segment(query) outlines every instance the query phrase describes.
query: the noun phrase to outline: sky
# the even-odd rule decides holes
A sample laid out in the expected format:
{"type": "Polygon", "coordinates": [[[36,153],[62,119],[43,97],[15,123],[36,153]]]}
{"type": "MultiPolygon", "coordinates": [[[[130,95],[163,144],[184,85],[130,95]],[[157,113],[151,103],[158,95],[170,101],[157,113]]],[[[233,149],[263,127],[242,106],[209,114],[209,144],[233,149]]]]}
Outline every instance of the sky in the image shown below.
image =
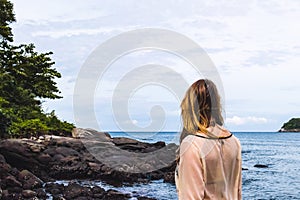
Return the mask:
{"type": "Polygon", "coordinates": [[[44,1],[38,0],[12,0],[17,22],[12,24],[14,39],[14,43],[34,43],[38,52],[53,52],[52,59],[56,62],[55,66],[62,76],[57,82],[63,98],[58,100],[45,100],[43,107],[46,112],[54,110],[60,119],[72,122],[81,127],[87,127],[104,130],[119,130],[122,124],[130,123],[143,128],[155,123],[163,122],[162,130],[169,131],[180,129],[180,102],[182,98],[182,94],[176,96],[170,87],[158,84],[165,77],[171,78],[169,82],[173,87],[177,81],[168,70],[161,72],[149,70],[139,74],[143,79],[150,77],[158,78],[151,84],[138,85],[131,91],[123,91],[123,97],[130,93],[129,98],[113,102],[114,98],[123,79],[138,67],[151,64],[167,66],[175,72],[190,85],[197,79],[202,78],[191,65],[181,58],[171,53],[155,49],[141,49],[137,51],[129,52],[113,61],[102,76],[98,77],[92,99],[92,105],[82,105],[79,115],[74,113],[75,86],[84,64],[98,46],[121,34],[144,28],[166,29],[181,34],[195,42],[205,51],[215,66],[220,77],[222,88],[222,98],[225,122],[225,126],[232,131],[278,131],[283,123],[294,117],[299,117],[300,113],[300,42],[299,35],[300,1],[290,0],[272,0],[260,1],[256,0],[242,1],[231,0],[207,1],[197,0],[191,1],[154,1],[146,1],[130,0],[126,1],[102,0],[73,1],[61,0],[44,1]],[[89,123],[89,112],[94,112],[97,124],[89,123]],[[126,110],[118,109],[122,104],[127,105],[126,110]],[[84,106],[94,109],[84,109],[84,106]],[[125,110],[129,116],[125,117],[125,110]]]}

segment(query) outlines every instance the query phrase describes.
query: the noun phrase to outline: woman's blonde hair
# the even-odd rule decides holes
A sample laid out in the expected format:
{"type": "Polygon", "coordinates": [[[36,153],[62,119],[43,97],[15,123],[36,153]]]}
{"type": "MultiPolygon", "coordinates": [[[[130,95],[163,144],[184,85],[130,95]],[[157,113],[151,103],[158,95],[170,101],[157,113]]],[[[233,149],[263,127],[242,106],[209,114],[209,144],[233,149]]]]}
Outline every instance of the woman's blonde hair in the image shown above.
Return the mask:
{"type": "Polygon", "coordinates": [[[203,133],[207,133],[207,128],[211,125],[218,124],[223,126],[223,121],[221,104],[219,95],[217,89],[215,85],[212,81],[205,79],[200,79],[192,84],[188,89],[186,93],[184,98],[181,103],[181,114],[183,125],[183,129],[180,138],[180,144],[184,138],[189,134],[194,134],[198,131],[203,133]]]}

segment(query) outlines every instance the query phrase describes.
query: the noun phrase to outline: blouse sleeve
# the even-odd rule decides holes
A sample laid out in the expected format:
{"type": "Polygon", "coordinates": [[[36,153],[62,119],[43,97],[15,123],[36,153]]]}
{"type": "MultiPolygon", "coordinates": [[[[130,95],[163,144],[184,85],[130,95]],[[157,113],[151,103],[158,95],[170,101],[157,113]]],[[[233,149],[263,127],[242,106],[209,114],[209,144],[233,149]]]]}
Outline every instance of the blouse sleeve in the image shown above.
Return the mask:
{"type": "Polygon", "coordinates": [[[204,197],[204,189],[203,170],[203,166],[200,157],[200,153],[198,149],[193,143],[184,142],[181,144],[180,151],[180,163],[178,167],[178,177],[180,185],[178,189],[178,192],[179,200],[196,200],[203,199],[204,197]]]}

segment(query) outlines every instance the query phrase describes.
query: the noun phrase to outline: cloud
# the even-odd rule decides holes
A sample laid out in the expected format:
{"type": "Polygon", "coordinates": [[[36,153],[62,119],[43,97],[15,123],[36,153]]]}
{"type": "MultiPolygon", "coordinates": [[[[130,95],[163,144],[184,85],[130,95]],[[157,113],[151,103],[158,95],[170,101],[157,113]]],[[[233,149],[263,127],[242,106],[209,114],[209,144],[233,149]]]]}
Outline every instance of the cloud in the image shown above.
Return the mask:
{"type": "MultiPolygon", "coordinates": [[[[74,84],[81,65],[93,49],[103,42],[119,33],[137,28],[152,27],[169,29],[185,35],[199,44],[208,54],[219,70],[226,97],[226,112],[233,116],[227,119],[227,123],[233,128],[242,128],[250,130],[268,127],[270,129],[277,127],[283,116],[292,115],[299,116],[297,108],[300,91],[299,67],[300,59],[299,53],[300,47],[299,39],[300,29],[296,25],[300,16],[299,9],[299,2],[291,0],[284,1],[278,0],[263,1],[251,0],[241,4],[236,1],[204,1],[192,0],[187,3],[183,1],[170,2],[166,1],[139,2],[135,0],[129,1],[124,4],[114,0],[101,2],[94,0],[84,1],[76,0],[71,3],[66,0],[41,1],[35,0],[11,0],[14,4],[17,22],[12,24],[16,43],[26,43],[33,42],[39,51],[46,51],[50,50],[54,52],[53,58],[63,76],[58,85],[65,99],[45,103],[49,110],[55,109],[60,117],[73,121],[72,108],[72,96],[74,84]],[[252,116],[264,116],[265,118],[252,116]]],[[[112,91],[120,79],[136,66],[151,63],[169,66],[181,75],[190,84],[201,77],[182,59],[162,53],[152,53],[144,50],[130,54],[117,60],[104,75],[104,79],[100,80],[95,96],[95,102],[109,101],[112,95],[112,91]]],[[[151,105],[157,102],[168,106],[167,116],[178,116],[178,102],[162,92],[156,92],[151,99],[141,91],[135,93],[136,106],[132,108],[133,113],[139,114],[145,106],[142,100],[147,99],[151,105]]],[[[106,127],[114,129],[113,121],[108,117],[110,105],[99,106],[99,115],[103,116],[103,123],[106,127]]],[[[156,76],[166,77],[172,82],[177,83],[170,74],[160,73],[156,76]]],[[[140,123],[147,122],[146,118],[134,118],[140,123]]],[[[155,71],[147,71],[146,76],[155,76],[155,71]]],[[[178,122],[172,119],[170,123],[174,125],[178,122]]],[[[130,85],[134,78],[126,83],[130,85]]]]}
{"type": "Polygon", "coordinates": [[[58,39],[62,37],[69,37],[83,35],[91,35],[106,34],[110,34],[118,32],[122,32],[135,27],[126,27],[128,28],[122,27],[124,28],[118,27],[106,27],[108,28],[103,27],[101,28],[92,28],[88,29],[84,28],[72,29],[74,28],[56,30],[52,31],[41,31],[33,32],[32,35],[34,37],[42,37],[44,36],[53,38],[58,39]]]}
{"type": "Polygon", "coordinates": [[[241,125],[249,123],[254,124],[263,124],[268,122],[268,120],[266,118],[262,117],[253,117],[255,116],[242,117],[234,116],[230,118],[225,119],[227,120],[225,121],[229,124],[236,125],[241,125]]]}

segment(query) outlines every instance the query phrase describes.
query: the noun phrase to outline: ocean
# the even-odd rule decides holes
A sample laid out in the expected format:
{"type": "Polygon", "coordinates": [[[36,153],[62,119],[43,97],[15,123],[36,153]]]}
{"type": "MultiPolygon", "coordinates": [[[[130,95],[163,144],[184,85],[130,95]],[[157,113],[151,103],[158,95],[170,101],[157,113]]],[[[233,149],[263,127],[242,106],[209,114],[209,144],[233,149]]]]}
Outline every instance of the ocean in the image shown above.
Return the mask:
{"type": "MultiPolygon", "coordinates": [[[[240,139],[242,147],[242,167],[246,169],[242,171],[242,193],[243,199],[249,200],[256,199],[267,200],[296,199],[300,199],[300,133],[257,132],[234,132],[233,134],[240,139]],[[253,166],[257,164],[266,165],[268,168],[257,168],[253,166]]],[[[161,200],[176,200],[177,198],[176,189],[174,185],[167,183],[163,183],[163,180],[156,180],[158,181],[153,181],[149,184],[136,184],[132,186],[124,186],[116,188],[101,182],[81,181],[80,183],[84,185],[98,185],[108,189],[113,188],[123,192],[142,195],[149,197],[154,197],[161,200]]],[[[178,138],[178,133],[171,132],[147,133],[140,134],[136,133],[110,132],[112,137],[128,137],[140,140],[140,141],[149,142],[164,141],[167,143],[175,142],[178,138]]]]}

